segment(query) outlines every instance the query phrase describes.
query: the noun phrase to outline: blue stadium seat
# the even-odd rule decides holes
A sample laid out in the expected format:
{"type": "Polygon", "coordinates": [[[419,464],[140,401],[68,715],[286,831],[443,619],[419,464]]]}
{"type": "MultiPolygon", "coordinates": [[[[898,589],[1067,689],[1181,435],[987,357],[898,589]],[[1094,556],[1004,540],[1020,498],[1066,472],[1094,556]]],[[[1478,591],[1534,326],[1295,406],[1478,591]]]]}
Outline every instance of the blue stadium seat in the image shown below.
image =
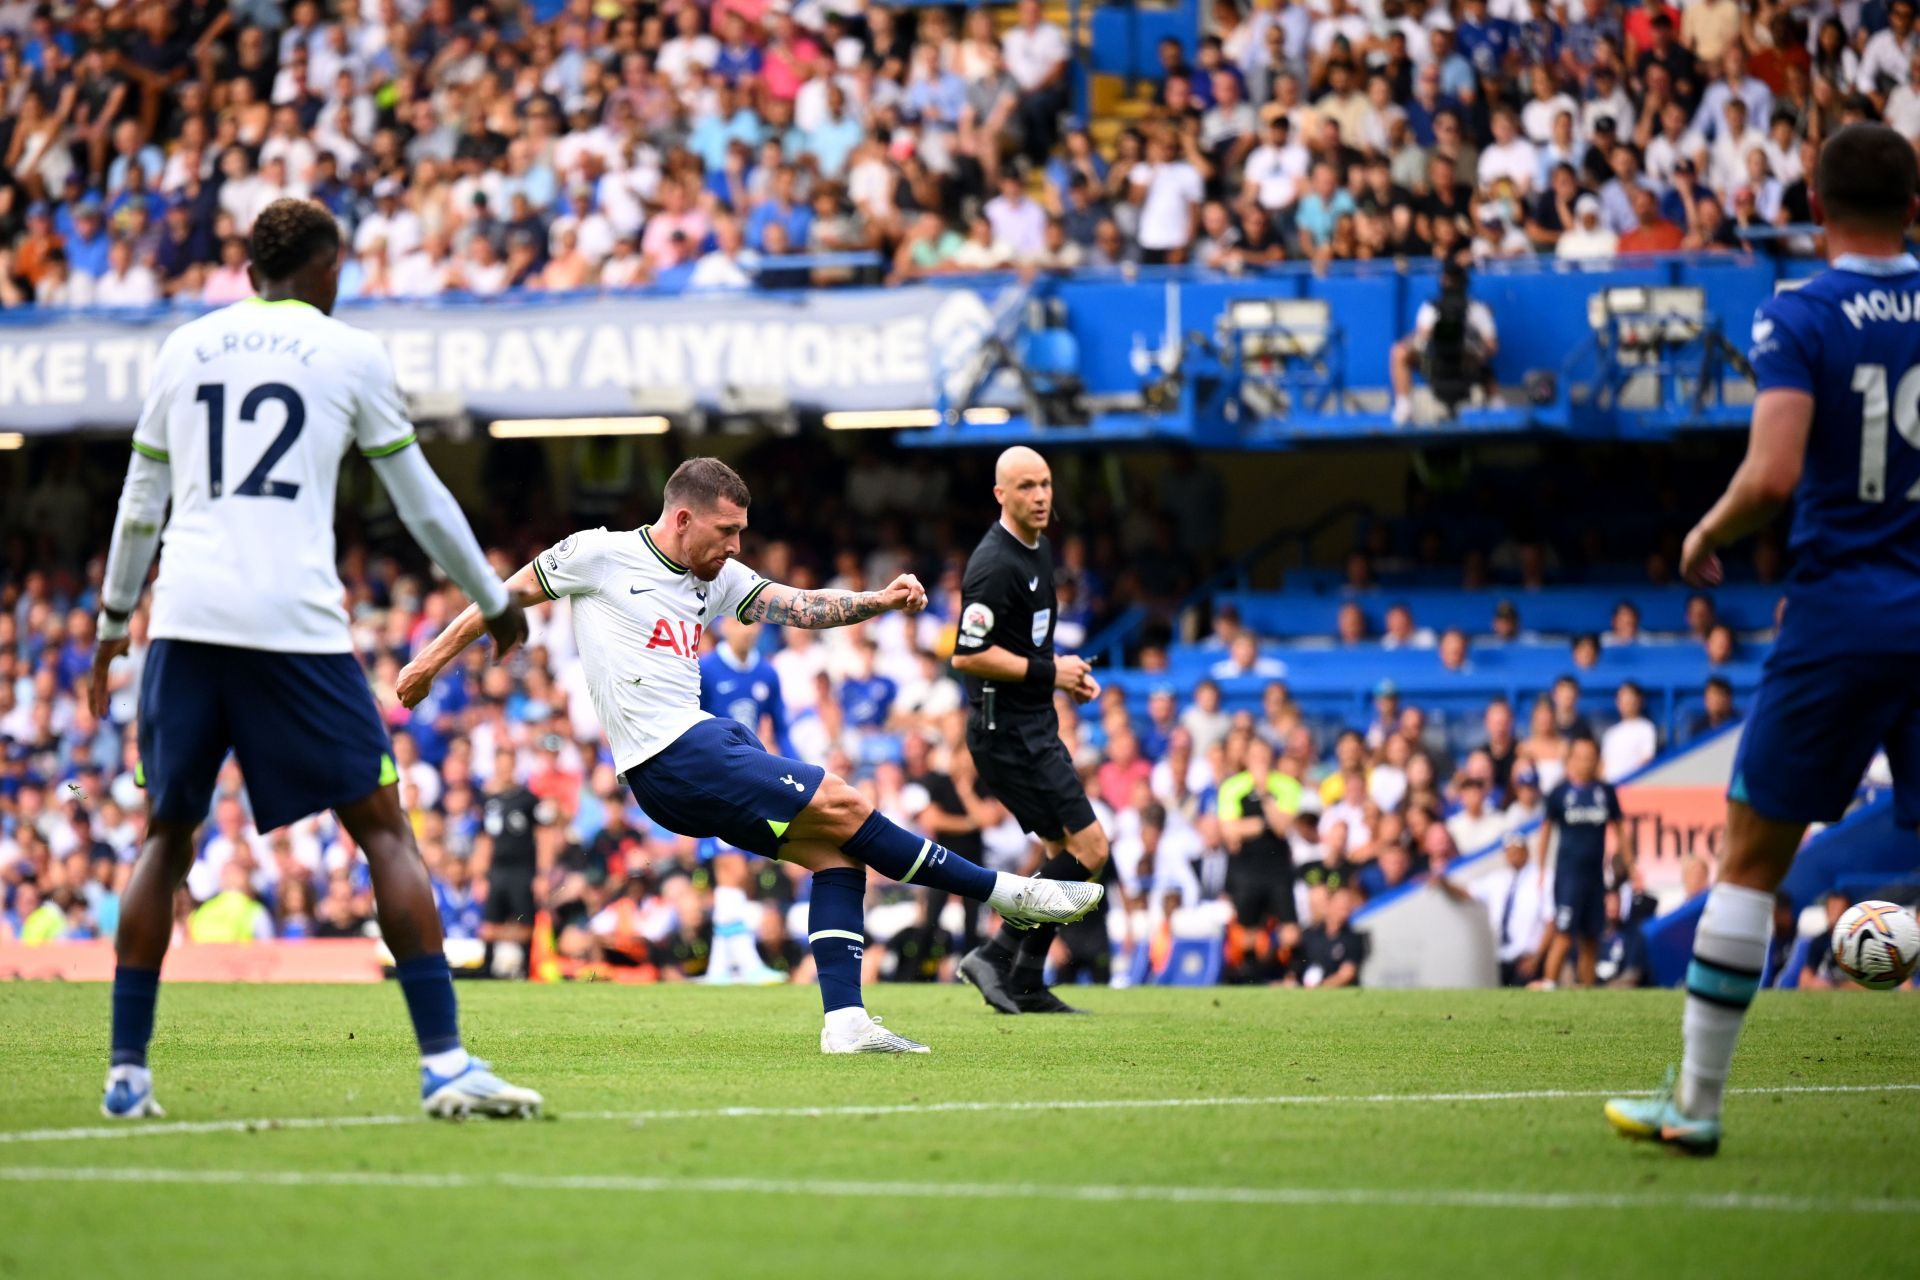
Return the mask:
{"type": "Polygon", "coordinates": [[[1040,394],[1053,394],[1077,389],[1081,385],[1079,344],[1072,332],[1063,328],[1042,328],[1024,331],[1019,339],[1019,358],[1040,394]]]}
{"type": "Polygon", "coordinates": [[[1224,939],[1175,938],[1165,965],[1154,981],[1159,985],[1186,986],[1211,986],[1219,982],[1224,962],[1224,939]]]}
{"type": "MultiPolygon", "coordinates": [[[[1640,584],[1549,586],[1533,592],[1505,586],[1470,592],[1455,588],[1410,586],[1403,590],[1385,589],[1349,595],[1338,591],[1297,590],[1227,593],[1220,600],[1238,607],[1243,623],[1265,637],[1298,637],[1336,634],[1339,608],[1350,599],[1360,604],[1376,634],[1382,628],[1387,608],[1405,602],[1419,626],[1440,630],[1456,626],[1475,636],[1489,632],[1495,604],[1510,599],[1518,608],[1522,629],[1556,636],[1605,631],[1616,602],[1630,598],[1640,610],[1643,629],[1650,632],[1683,632],[1686,603],[1695,591],[1685,586],[1655,587],[1640,584]]],[[[1782,588],[1749,583],[1723,586],[1710,591],[1720,618],[1740,632],[1770,629],[1782,588]]]]}
{"type": "MultiPolygon", "coordinates": [[[[1786,971],[1770,984],[1775,988],[1785,990],[1797,989],[1808,957],[1813,939],[1803,935],[1799,937],[1786,962],[1786,971]]],[[[1774,976],[1769,973],[1763,975],[1763,986],[1774,976]]]]}

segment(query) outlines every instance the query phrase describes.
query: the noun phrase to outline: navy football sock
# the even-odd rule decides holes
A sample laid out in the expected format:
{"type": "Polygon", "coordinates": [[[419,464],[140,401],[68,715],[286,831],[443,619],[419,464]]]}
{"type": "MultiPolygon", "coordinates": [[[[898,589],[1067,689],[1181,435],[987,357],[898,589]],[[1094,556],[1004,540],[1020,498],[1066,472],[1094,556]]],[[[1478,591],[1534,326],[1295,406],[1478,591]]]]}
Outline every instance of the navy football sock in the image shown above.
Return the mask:
{"type": "Polygon", "coordinates": [[[947,891],[978,901],[989,901],[998,879],[995,873],[963,858],[931,840],[911,833],[874,811],[860,828],[843,846],[844,851],[895,881],[947,891]]]}
{"type": "Polygon", "coordinates": [[[461,1046],[457,1017],[457,1005],[450,969],[443,952],[436,951],[396,963],[395,968],[416,1034],[422,1056],[458,1050],[461,1046]]]}
{"type": "Polygon", "coordinates": [[[815,960],[819,987],[826,1012],[862,1006],[861,971],[864,943],[864,898],[866,875],[862,868],[835,867],[813,873],[809,906],[809,946],[815,960]]]}
{"type": "Polygon", "coordinates": [[[112,996],[111,1065],[145,1066],[153,1028],[159,981],[159,970],[119,965],[115,971],[112,996]]]}

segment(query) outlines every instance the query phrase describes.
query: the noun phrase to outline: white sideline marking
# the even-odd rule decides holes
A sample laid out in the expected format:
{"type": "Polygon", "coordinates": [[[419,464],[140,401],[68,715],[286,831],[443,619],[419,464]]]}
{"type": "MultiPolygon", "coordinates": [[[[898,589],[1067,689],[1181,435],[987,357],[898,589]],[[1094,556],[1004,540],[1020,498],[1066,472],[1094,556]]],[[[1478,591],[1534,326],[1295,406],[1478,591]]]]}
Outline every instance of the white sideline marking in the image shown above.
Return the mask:
{"type": "Polygon", "coordinates": [[[1698,1194],[1591,1192],[1517,1192],[1433,1189],[1278,1187],[1214,1187],[787,1180],[755,1178],[680,1178],[615,1175],[560,1175],[228,1170],[104,1167],[0,1167],[0,1182],[383,1188],[434,1190],[492,1189],[644,1193],[739,1194],[875,1199],[883,1198],[1057,1200],[1084,1202],[1284,1206],[1346,1206],[1557,1211],[1576,1210],[1748,1211],[1798,1213],[1920,1214],[1920,1199],[1834,1198],[1738,1193],[1698,1194]]]}
{"type": "MultiPolygon", "coordinates": [[[[1599,1099],[1634,1095],[1645,1090],[1547,1090],[1520,1091],[1294,1095],[1144,1099],[999,1100],[815,1107],[733,1107],[623,1111],[557,1111],[557,1120],[646,1122],[750,1118],[833,1118],[958,1113],[999,1113],[1088,1110],[1142,1110],[1225,1107],[1476,1103],[1599,1099]]],[[[426,1122],[423,1115],[364,1115],[114,1124],[106,1126],[0,1131],[0,1145],[228,1133],[243,1133],[401,1125],[426,1122]]],[[[1783,1094],[1845,1095],[1920,1091],[1920,1082],[1846,1085],[1793,1085],[1729,1089],[1728,1094],[1774,1095],[1783,1094]]]]}

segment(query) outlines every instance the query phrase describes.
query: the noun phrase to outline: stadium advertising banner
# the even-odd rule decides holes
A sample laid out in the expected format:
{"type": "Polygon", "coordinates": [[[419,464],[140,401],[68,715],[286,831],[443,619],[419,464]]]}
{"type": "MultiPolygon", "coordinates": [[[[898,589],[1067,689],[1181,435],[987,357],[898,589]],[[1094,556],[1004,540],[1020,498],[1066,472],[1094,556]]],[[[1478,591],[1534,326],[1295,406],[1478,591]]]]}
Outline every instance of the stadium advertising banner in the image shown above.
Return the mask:
{"type": "MultiPolygon", "coordinates": [[[[729,392],[781,393],[796,407],[830,409],[921,409],[934,403],[935,382],[958,368],[993,322],[988,299],[969,289],[917,286],[892,289],[819,291],[783,295],[719,294],[523,302],[390,303],[342,308],[341,319],[379,335],[388,345],[403,392],[456,398],[475,419],[617,415],[649,411],[650,392],[688,396],[704,407],[719,407],[729,392]]],[[[154,355],[167,334],[194,313],[162,312],[136,317],[77,316],[30,327],[0,327],[0,427],[14,431],[52,431],[90,426],[132,426],[154,355]]]]}

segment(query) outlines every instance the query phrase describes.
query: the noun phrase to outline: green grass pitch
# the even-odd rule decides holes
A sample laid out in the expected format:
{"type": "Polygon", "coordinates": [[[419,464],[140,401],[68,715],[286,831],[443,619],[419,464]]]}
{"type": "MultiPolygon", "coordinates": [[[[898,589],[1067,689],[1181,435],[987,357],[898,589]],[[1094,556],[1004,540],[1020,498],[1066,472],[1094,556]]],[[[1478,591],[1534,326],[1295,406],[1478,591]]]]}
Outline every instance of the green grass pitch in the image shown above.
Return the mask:
{"type": "Polygon", "coordinates": [[[395,989],[175,986],[163,990],[153,1064],[168,1120],[126,1137],[97,1117],[110,994],[105,986],[12,985],[0,989],[0,1276],[696,1276],[1117,1277],[1324,1276],[1817,1276],[1876,1253],[1893,1274],[1909,1268],[1920,1193],[1920,998],[1852,993],[1762,995],[1742,1046],[1722,1156],[1699,1162],[1613,1137],[1594,1094],[1652,1086],[1679,1048],[1676,993],[1083,991],[1095,1018],[997,1018],[961,987],[874,991],[875,1010],[936,1050],[930,1057],[823,1058],[817,1051],[818,1006],[812,989],[462,987],[468,1041],[510,1077],[546,1091],[548,1121],[435,1124],[418,1117],[412,1043],[395,989]],[[250,1129],[232,1122],[302,1117],[361,1122],[250,1129]]]}

